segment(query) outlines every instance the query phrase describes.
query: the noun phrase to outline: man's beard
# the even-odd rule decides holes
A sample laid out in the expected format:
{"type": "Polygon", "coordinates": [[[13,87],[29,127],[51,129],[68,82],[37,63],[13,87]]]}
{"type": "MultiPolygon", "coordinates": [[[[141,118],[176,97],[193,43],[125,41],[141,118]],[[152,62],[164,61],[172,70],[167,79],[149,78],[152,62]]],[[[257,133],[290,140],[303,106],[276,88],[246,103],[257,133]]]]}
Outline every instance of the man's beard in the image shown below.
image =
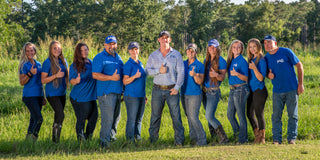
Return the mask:
{"type": "Polygon", "coordinates": [[[116,48],[110,48],[109,51],[110,53],[115,54],[116,52],[116,48]]]}

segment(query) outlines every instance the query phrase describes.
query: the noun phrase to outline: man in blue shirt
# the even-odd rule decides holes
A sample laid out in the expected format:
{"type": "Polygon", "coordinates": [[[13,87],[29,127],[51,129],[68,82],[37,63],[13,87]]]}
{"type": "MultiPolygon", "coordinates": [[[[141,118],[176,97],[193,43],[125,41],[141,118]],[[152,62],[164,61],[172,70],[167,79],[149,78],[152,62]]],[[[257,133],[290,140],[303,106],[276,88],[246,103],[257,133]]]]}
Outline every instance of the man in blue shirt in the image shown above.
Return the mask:
{"type": "Polygon", "coordinates": [[[104,49],[101,53],[97,54],[93,60],[93,64],[92,73],[94,79],[97,79],[97,94],[100,108],[101,112],[101,122],[100,139],[102,147],[108,147],[110,141],[116,139],[115,135],[116,133],[117,125],[120,119],[120,113],[121,95],[123,91],[122,74],[123,66],[123,62],[120,56],[116,52],[117,44],[117,40],[115,36],[111,35],[105,38],[104,49]]]}
{"type": "Polygon", "coordinates": [[[271,35],[266,35],[262,41],[261,41],[264,45],[265,49],[268,53],[265,57],[268,67],[268,73],[267,77],[272,80],[273,88],[273,107],[272,122],[273,144],[282,144],[282,121],[281,121],[283,110],[286,103],[288,115],[288,127],[287,132],[288,136],[287,139],[289,144],[295,144],[295,140],[297,136],[298,132],[298,96],[304,92],[303,79],[303,66],[297,57],[291,50],[287,48],[277,47],[277,43],[276,38],[271,35]],[[296,66],[298,75],[298,80],[295,73],[294,66],[296,66]]]}
{"type": "Polygon", "coordinates": [[[183,145],[185,139],[184,132],[184,128],[182,124],[181,117],[179,101],[179,96],[178,92],[184,81],[184,65],[182,57],[180,53],[169,46],[171,40],[169,31],[161,31],[159,35],[158,41],[160,44],[160,48],[153,52],[151,54],[146,65],[146,70],[147,74],[154,77],[153,81],[154,85],[153,87],[151,105],[152,109],[150,125],[149,131],[150,137],[151,142],[156,142],[159,137],[159,132],[162,112],[164,107],[165,101],[167,102],[170,112],[172,120],[175,133],[175,144],[179,146],[183,145]]]}

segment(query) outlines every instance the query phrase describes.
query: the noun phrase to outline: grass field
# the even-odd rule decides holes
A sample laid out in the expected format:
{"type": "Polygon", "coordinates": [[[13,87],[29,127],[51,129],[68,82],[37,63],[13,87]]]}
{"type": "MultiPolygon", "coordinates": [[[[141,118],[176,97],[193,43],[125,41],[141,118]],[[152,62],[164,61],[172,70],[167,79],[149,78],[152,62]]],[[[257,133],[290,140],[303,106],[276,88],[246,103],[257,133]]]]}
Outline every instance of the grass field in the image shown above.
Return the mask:
{"type": "MultiPolygon", "coordinates": [[[[192,147],[189,143],[189,130],[186,116],[181,108],[182,119],[185,129],[186,141],[184,147],[174,147],[174,141],[172,123],[169,112],[167,107],[164,109],[160,131],[160,138],[158,142],[154,144],[150,144],[148,140],[148,129],[150,121],[151,106],[150,106],[152,83],[152,78],[148,76],[147,83],[147,96],[149,100],[146,106],[142,128],[142,140],[135,145],[126,143],[125,136],[126,113],[125,104],[122,102],[121,113],[121,120],[118,126],[118,140],[114,142],[109,150],[101,149],[99,145],[100,115],[98,121],[96,129],[92,140],[85,143],[79,143],[76,138],[75,127],[76,119],[69,98],[70,88],[68,89],[67,100],[65,111],[65,119],[63,124],[60,143],[56,144],[51,141],[51,135],[53,119],[53,109],[47,104],[42,111],[44,121],[41,128],[38,141],[34,143],[25,140],[30,115],[27,108],[22,101],[22,91],[23,87],[19,85],[17,69],[19,61],[16,57],[0,56],[0,155],[0,159],[4,158],[15,159],[160,159],[207,159],[211,158],[218,159],[317,159],[320,155],[320,113],[319,109],[320,101],[320,63],[319,52],[315,52],[308,50],[294,50],[303,64],[305,73],[304,80],[305,92],[299,98],[299,119],[298,138],[297,145],[287,145],[285,140],[283,145],[275,146],[271,144],[272,140],[271,126],[272,103],[271,98],[272,92],[272,86],[270,80],[266,80],[266,84],[269,94],[265,109],[267,145],[252,145],[251,143],[244,145],[236,145],[233,143],[221,146],[215,144],[215,140],[210,137],[203,107],[201,107],[200,114],[200,119],[206,132],[209,145],[204,147],[192,147]]],[[[234,140],[232,128],[227,118],[227,104],[229,91],[226,79],[222,84],[221,89],[222,93],[220,102],[216,113],[217,117],[223,125],[230,140],[234,140]]],[[[73,55],[73,49],[71,40],[60,40],[63,45],[63,52],[70,66],[73,55]]],[[[41,63],[47,57],[49,42],[42,42],[39,48],[38,59],[41,63]]],[[[97,52],[101,50],[101,46],[94,46],[88,41],[90,49],[89,57],[92,59],[97,52]]],[[[283,115],[283,129],[284,141],[286,138],[287,116],[286,110],[283,115]]],[[[125,50],[119,51],[125,63],[129,57],[125,50]]],[[[249,141],[253,141],[254,137],[251,127],[248,122],[249,141]]],[[[140,59],[145,65],[147,60],[147,55],[142,55],[140,59]]],[[[197,58],[202,62],[204,57],[200,54],[197,58]]]]}

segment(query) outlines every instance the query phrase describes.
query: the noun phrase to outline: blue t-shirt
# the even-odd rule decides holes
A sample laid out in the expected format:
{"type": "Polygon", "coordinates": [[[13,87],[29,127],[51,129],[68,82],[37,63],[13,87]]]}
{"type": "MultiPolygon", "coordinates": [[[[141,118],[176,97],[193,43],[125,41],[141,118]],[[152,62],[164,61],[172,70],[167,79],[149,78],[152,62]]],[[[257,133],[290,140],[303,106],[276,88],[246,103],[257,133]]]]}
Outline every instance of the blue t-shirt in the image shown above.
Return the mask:
{"type": "Polygon", "coordinates": [[[145,70],[141,61],[139,59],[137,64],[133,59],[129,58],[129,60],[125,63],[124,67],[123,74],[124,75],[131,77],[135,75],[136,74],[138,69],[141,74],[141,77],[136,79],[129,84],[128,83],[125,87],[124,95],[126,96],[137,97],[145,97],[146,93],[145,94],[146,82],[146,78],[147,76],[145,70]]]}
{"type": "MultiPolygon", "coordinates": [[[[204,83],[205,87],[209,88],[213,87],[217,87],[218,86],[213,83],[210,86],[210,79],[209,74],[211,66],[211,62],[210,61],[207,67],[207,71],[204,83]]],[[[221,55],[219,58],[219,64],[218,69],[221,70],[227,69],[227,64],[223,57],[221,55]]],[[[219,87],[222,81],[218,81],[218,82],[219,87]]],[[[206,58],[204,61],[204,65],[206,60],[206,58]]]]}
{"type": "Polygon", "coordinates": [[[231,61],[230,67],[228,71],[229,83],[229,85],[234,85],[238,84],[247,83],[247,81],[243,81],[236,76],[232,76],[230,73],[231,70],[233,70],[233,68],[239,73],[248,77],[249,73],[248,64],[247,62],[242,55],[239,55],[231,61]]]}
{"type": "Polygon", "coordinates": [[[267,53],[265,57],[268,66],[268,70],[271,69],[271,70],[274,75],[274,79],[272,80],[273,88],[273,92],[278,93],[283,93],[288,92],[293,90],[297,90],[298,85],[298,81],[295,73],[294,66],[295,65],[299,62],[300,62],[296,55],[290,50],[291,49],[279,47],[279,49],[275,54],[271,54],[267,53]]]}
{"type": "MultiPolygon", "coordinates": [[[[58,86],[59,87],[55,88],[52,81],[46,84],[45,88],[46,96],[47,97],[58,96],[62,96],[66,94],[66,80],[65,82],[66,71],[67,71],[64,65],[63,64],[61,59],[59,59],[59,65],[61,69],[61,72],[65,72],[65,76],[61,78],[57,78],[59,82],[58,86]]],[[[50,59],[48,57],[43,63],[42,68],[42,72],[48,73],[48,77],[51,76],[52,76],[51,63],[50,59]]],[[[65,59],[66,65],[68,67],[67,61],[65,59]]]]}
{"type": "Polygon", "coordinates": [[[185,70],[184,78],[184,82],[181,88],[181,94],[184,95],[199,95],[202,93],[201,89],[201,85],[197,84],[194,79],[194,77],[191,77],[189,73],[189,72],[193,70],[194,67],[194,72],[202,74],[204,74],[204,65],[196,59],[195,60],[192,64],[188,65],[188,60],[185,60],[184,63],[184,72],[185,70]]]}
{"type": "MultiPolygon", "coordinates": [[[[70,97],[77,101],[78,102],[87,102],[92,101],[97,99],[96,82],[96,80],[92,78],[92,60],[89,59],[89,63],[86,63],[85,66],[86,69],[85,72],[81,72],[80,75],[80,83],[74,85],[70,93],[70,97]]],[[[69,81],[72,79],[76,79],[78,76],[78,72],[73,62],[70,67],[70,72],[69,81]]]]}
{"type": "MultiPolygon", "coordinates": [[[[43,96],[43,89],[41,81],[41,73],[42,69],[41,67],[41,63],[35,60],[35,66],[33,67],[37,69],[37,73],[30,78],[28,82],[24,85],[23,93],[23,97],[36,97],[43,96]]],[[[24,63],[22,70],[22,72],[20,69],[20,74],[27,74],[30,70],[32,68],[32,64],[29,60],[28,62],[24,63]]]]}
{"type": "MultiPolygon", "coordinates": [[[[250,69],[249,76],[249,84],[250,90],[254,92],[255,91],[258,89],[263,89],[265,85],[264,80],[263,81],[259,81],[256,76],[253,69],[250,69]]],[[[256,66],[258,71],[262,74],[263,78],[265,78],[267,70],[267,66],[266,61],[264,58],[265,57],[261,57],[257,65],[256,66]]],[[[252,61],[253,61],[254,64],[256,62],[256,58],[255,57],[252,61]]]]}
{"type": "Polygon", "coordinates": [[[103,94],[107,95],[110,93],[121,94],[123,90],[122,75],[123,77],[123,67],[124,65],[122,60],[120,56],[116,53],[115,52],[115,57],[106,52],[105,48],[104,50],[95,56],[93,60],[93,65],[92,72],[100,73],[111,76],[117,69],[117,74],[121,75],[120,76],[120,80],[116,81],[103,81],[97,80],[97,96],[103,96],[103,94]]]}

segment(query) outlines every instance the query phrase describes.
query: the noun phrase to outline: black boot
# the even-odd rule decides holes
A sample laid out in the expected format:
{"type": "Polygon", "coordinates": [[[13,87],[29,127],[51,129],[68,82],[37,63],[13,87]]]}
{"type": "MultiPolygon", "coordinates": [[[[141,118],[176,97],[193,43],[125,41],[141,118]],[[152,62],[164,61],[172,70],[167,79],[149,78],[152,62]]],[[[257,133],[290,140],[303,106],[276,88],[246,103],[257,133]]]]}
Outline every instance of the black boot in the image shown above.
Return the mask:
{"type": "Polygon", "coordinates": [[[221,124],[220,126],[217,126],[219,127],[215,130],[217,134],[220,139],[219,144],[225,144],[229,142],[228,138],[221,124]]]}
{"type": "Polygon", "coordinates": [[[60,139],[60,136],[62,125],[58,123],[54,123],[53,125],[52,136],[52,141],[58,143],[60,139]]]}

